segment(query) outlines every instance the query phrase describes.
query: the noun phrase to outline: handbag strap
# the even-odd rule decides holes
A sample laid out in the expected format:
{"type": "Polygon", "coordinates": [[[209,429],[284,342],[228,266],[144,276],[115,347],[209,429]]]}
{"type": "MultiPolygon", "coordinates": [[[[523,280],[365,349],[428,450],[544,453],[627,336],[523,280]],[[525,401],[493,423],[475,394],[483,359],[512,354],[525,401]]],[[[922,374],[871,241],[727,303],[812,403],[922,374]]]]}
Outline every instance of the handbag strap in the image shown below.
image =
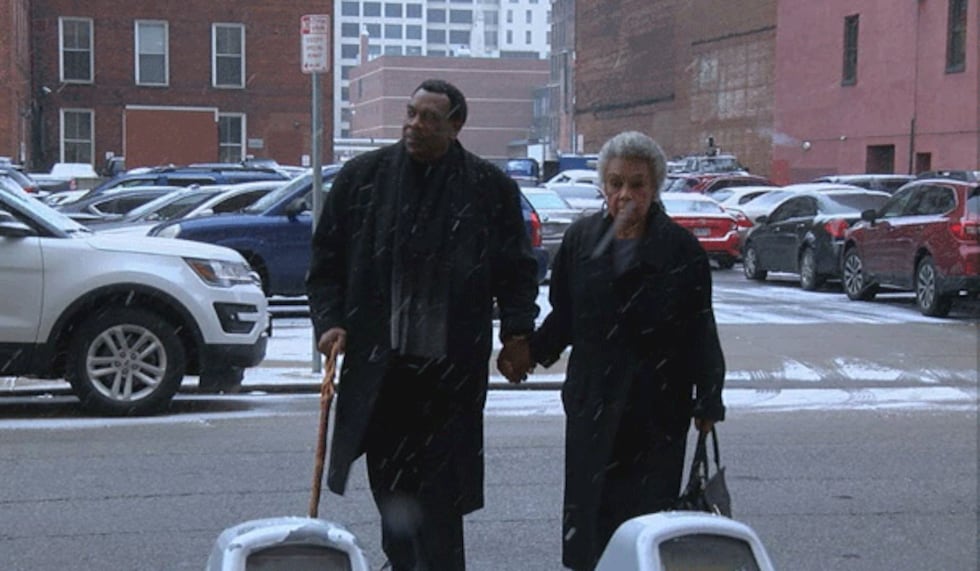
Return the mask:
{"type": "MultiPolygon", "coordinates": [[[[706,480],[710,474],[707,447],[707,440],[708,434],[698,431],[698,438],[691,464],[691,474],[701,474],[706,480]]],[[[712,439],[715,466],[716,471],[720,471],[720,454],[716,430],[713,426],[710,432],[712,439]]]]}

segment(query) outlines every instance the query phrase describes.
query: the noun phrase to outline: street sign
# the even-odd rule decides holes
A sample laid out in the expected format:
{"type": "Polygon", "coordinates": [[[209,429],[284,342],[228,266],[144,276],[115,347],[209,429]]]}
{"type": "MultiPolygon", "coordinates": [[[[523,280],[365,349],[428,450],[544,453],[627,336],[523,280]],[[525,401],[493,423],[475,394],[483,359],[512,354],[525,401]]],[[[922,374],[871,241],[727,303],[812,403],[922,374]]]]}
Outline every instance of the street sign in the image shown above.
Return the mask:
{"type": "Polygon", "coordinates": [[[313,15],[302,15],[301,20],[301,49],[302,53],[301,66],[301,71],[308,74],[329,72],[330,68],[331,34],[330,15],[315,14],[313,15]]]}

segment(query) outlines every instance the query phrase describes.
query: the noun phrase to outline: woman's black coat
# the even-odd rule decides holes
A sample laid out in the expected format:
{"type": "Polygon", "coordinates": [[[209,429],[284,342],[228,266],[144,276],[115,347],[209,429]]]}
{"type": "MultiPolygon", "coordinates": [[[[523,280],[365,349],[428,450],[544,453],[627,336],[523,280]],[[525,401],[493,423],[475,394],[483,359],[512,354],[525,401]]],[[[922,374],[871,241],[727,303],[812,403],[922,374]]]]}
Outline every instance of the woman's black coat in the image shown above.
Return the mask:
{"type": "Polygon", "coordinates": [[[564,563],[574,568],[587,568],[594,563],[599,549],[596,526],[605,470],[620,459],[611,457],[618,430],[638,431],[654,445],[655,438],[684,438],[693,416],[720,421],[725,416],[721,396],[725,368],[711,303],[711,278],[708,257],[692,233],[673,222],[655,201],[649,213],[647,228],[629,270],[615,278],[611,240],[611,219],[605,211],[577,221],[567,231],[553,266],[550,293],[552,310],[531,342],[535,360],[550,365],[568,345],[572,345],[562,397],[567,418],[563,550],[564,563]],[[640,426],[620,424],[626,405],[648,407],[649,415],[640,426]],[[644,403],[629,402],[642,394],[644,403]]]}
{"type": "MultiPolygon", "coordinates": [[[[347,341],[337,394],[336,417],[327,482],[330,490],[343,494],[352,462],[363,452],[364,437],[391,353],[391,310],[392,252],[401,160],[406,160],[401,142],[351,159],[337,175],[326,198],[312,241],[312,259],[306,282],[316,338],[332,327],[343,327],[347,332],[347,341]]],[[[450,167],[446,187],[450,196],[447,259],[432,261],[450,265],[448,360],[453,364],[456,404],[467,412],[463,417],[469,429],[459,434],[454,465],[458,478],[459,504],[464,514],[483,506],[483,417],[492,345],[492,315],[494,298],[499,306],[502,335],[531,332],[537,312],[537,266],[524,225],[517,185],[497,167],[458,147],[459,161],[450,167]]],[[[413,430],[410,419],[406,419],[405,432],[413,430]]]]}

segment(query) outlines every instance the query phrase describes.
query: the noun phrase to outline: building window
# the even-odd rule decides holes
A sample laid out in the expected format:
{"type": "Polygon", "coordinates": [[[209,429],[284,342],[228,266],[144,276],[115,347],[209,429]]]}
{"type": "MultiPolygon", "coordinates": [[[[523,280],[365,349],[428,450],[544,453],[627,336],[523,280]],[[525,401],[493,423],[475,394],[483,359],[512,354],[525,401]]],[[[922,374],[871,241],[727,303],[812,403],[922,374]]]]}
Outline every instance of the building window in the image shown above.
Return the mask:
{"type": "Polygon", "coordinates": [[[418,56],[422,55],[422,50],[421,46],[406,46],[406,55],[411,56],[418,56]]]}
{"type": "Polygon", "coordinates": [[[506,23],[513,23],[513,11],[511,10],[507,10],[506,17],[506,23]]]}
{"type": "Polygon", "coordinates": [[[533,23],[533,13],[531,10],[527,10],[526,13],[526,17],[525,19],[527,24],[529,24],[533,23]]]}
{"type": "Polygon", "coordinates": [[[366,17],[381,17],[381,2],[363,2],[363,15],[366,17]]]}
{"type": "Polygon", "coordinates": [[[507,30],[506,33],[506,43],[508,44],[512,44],[513,42],[513,31],[511,30],[507,30]]]}
{"type": "Polygon", "coordinates": [[[366,24],[365,28],[370,38],[381,39],[381,24],[366,24]]]}
{"type": "Polygon", "coordinates": [[[341,78],[344,79],[349,79],[350,72],[353,68],[355,66],[350,66],[344,65],[346,66],[341,66],[341,78]]]}
{"type": "Polygon", "coordinates": [[[484,43],[487,48],[494,49],[498,47],[498,33],[495,31],[484,31],[484,43]]]}
{"type": "Polygon", "coordinates": [[[59,18],[60,53],[60,74],[62,82],[72,82],[89,83],[93,82],[93,21],[88,18],[59,18]]]}
{"type": "Polygon", "coordinates": [[[392,18],[402,18],[402,5],[395,3],[385,3],[385,17],[392,18]]]}
{"type": "Polygon", "coordinates": [[[341,59],[357,59],[359,54],[359,45],[355,44],[342,44],[341,49],[341,59]]]}
{"type": "Polygon", "coordinates": [[[446,40],[445,30],[428,30],[428,43],[433,44],[445,44],[446,40]]]}
{"type": "Polygon", "coordinates": [[[411,18],[422,18],[422,4],[406,4],[406,17],[411,18]]]}
{"type": "Polygon", "coordinates": [[[384,37],[388,39],[401,39],[403,34],[402,26],[397,24],[384,24],[384,37]]]}
{"type": "Polygon", "coordinates": [[[525,43],[529,45],[532,44],[532,31],[529,30],[525,32],[525,43]]]}
{"type": "Polygon", "coordinates": [[[472,11],[468,10],[454,10],[450,10],[449,19],[450,23],[463,24],[468,24],[472,23],[472,11]]]}
{"type": "Polygon", "coordinates": [[[489,26],[495,26],[499,24],[499,13],[496,11],[492,11],[488,10],[484,12],[484,23],[489,26]]]}
{"type": "Polygon", "coordinates": [[[445,57],[446,55],[446,51],[444,50],[428,50],[428,56],[435,57],[445,57]]]}
{"type": "Polygon", "coordinates": [[[428,9],[427,12],[427,22],[432,23],[446,23],[446,11],[443,9],[428,9]]]}
{"type": "Polygon", "coordinates": [[[359,2],[355,1],[342,1],[341,6],[342,9],[341,14],[344,16],[352,16],[356,17],[360,15],[359,10],[359,2]]]}
{"type": "Polygon", "coordinates": [[[137,55],[135,59],[135,76],[137,85],[167,85],[169,76],[168,61],[168,22],[152,21],[135,21],[135,49],[137,55]]]}
{"type": "Polygon", "coordinates": [[[967,0],[949,0],[946,61],[946,72],[951,73],[965,71],[966,55],[967,15],[967,0]]]}
{"type": "Polygon", "coordinates": [[[418,25],[406,25],[405,30],[405,35],[406,39],[422,40],[422,26],[418,25]]]}
{"type": "Polygon", "coordinates": [[[368,50],[369,59],[372,59],[376,57],[381,55],[381,45],[369,45],[368,50]]]}
{"type": "Polygon", "coordinates": [[[449,36],[449,42],[451,45],[468,46],[470,43],[470,30],[451,30],[449,36]]]}
{"type": "Polygon", "coordinates": [[[852,85],[856,83],[857,79],[858,47],[859,19],[859,15],[852,15],[846,17],[844,21],[844,38],[843,61],[842,85],[852,85]]]}
{"type": "Polygon", "coordinates": [[[218,158],[219,162],[233,163],[237,163],[244,159],[245,155],[244,151],[245,147],[245,116],[241,114],[219,114],[218,124],[218,139],[219,143],[218,158]]]}
{"type": "Polygon", "coordinates": [[[214,87],[244,87],[245,67],[245,45],[245,30],[242,24],[213,24],[212,37],[213,60],[212,64],[213,82],[214,87]]]}
{"type": "Polygon", "coordinates": [[[356,23],[348,23],[346,22],[341,24],[341,37],[348,38],[358,38],[360,34],[360,26],[356,23]]]}
{"type": "Polygon", "coordinates": [[[62,109],[61,114],[61,162],[67,162],[93,164],[94,154],[94,114],[92,110],[74,109],[62,109]]]}
{"type": "Polygon", "coordinates": [[[388,45],[384,47],[384,54],[387,55],[398,55],[398,56],[402,55],[402,47],[399,45],[388,45]]]}

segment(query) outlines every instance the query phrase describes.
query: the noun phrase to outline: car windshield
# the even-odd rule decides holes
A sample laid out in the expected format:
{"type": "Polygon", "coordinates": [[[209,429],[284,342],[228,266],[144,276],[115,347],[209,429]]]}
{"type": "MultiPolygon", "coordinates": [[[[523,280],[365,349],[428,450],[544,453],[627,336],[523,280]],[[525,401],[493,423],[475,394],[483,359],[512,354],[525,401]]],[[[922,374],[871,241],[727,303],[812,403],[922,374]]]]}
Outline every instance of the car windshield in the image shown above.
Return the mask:
{"type": "Polygon", "coordinates": [[[853,194],[841,194],[827,197],[828,212],[860,212],[870,209],[878,209],[891,197],[883,194],[857,193],[853,194]]]}
{"type": "Polygon", "coordinates": [[[753,208],[758,207],[774,206],[793,193],[789,191],[773,191],[752,199],[744,204],[751,205],[753,208]]]}
{"type": "MultiPolygon", "coordinates": [[[[306,173],[293,179],[286,184],[270,192],[242,211],[242,212],[252,214],[258,214],[266,211],[272,206],[282,200],[283,197],[293,194],[297,189],[311,185],[312,177],[312,171],[307,171],[306,173]]],[[[328,187],[324,185],[325,191],[328,187]]]]}
{"type": "MultiPolygon", "coordinates": [[[[63,213],[35,199],[25,200],[17,198],[17,204],[23,209],[32,213],[35,217],[39,218],[53,228],[70,235],[78,235],[92,233],[89,228],[73,220],[63,213]]],[[[0,197],[0,208],[3,207],[3,197],[0,197]]]]}
{"type": "Polygon", "coordinates": [[[527,198],[532,204],[536,210],[547,209],[568,209],[569,205],[558,195],[553,193],[531,192],[526,194],[527,198]]]}
{"type": "Polygon", "coordinates": [[[201,204],[220,193],[222,191],[209,191],[196,189],[181,192],[176,196],[169,194],[158,198],[131,211],[126,217],[132,219],[142,219],[156,221],[167,221],[182,217],[201,204]]]}
{"type": "Polygon", "coordinates": [[[555,190],[562,198],[587,199],[601,199],[601,193],[597,187],[580,186],[557,187],[555,190]]]}
{"type": "Polygon", "coordinates": [[[661,200],[664,205],[666,211],[671,214],[693,213],[712,214],[717,214],[724,213],[724,210],[717,202],[708,200],[694,200],[682,198],[666,197],[662,197],[661,200]]]}
{"type": "Polygon", "coordinates": [[[662,193],[675,192],[685,192],[689,187],[687,177],[667,177],[661,190],[662,193]]]}

